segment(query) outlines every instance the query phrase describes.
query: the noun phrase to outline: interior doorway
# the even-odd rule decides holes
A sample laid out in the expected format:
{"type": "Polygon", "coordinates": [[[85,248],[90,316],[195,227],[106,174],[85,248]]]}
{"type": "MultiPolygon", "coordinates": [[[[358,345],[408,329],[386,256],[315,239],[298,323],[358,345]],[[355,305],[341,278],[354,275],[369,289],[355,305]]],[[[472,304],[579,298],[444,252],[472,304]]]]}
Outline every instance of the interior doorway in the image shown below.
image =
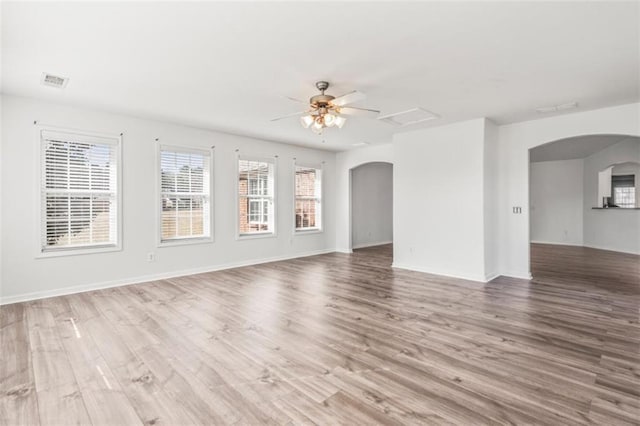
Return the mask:
{"type": "Polygon", "coordinates": [[[393,164],[384,162],[370,162],[351,169],[351,186],[350,190],[351,218],[351,249],[356,249],[391,244],[393,240],[393,164]]]}
{"type": "Polygon", "coordinates": [[[596,257],[610,256],[616,253],[627,255],[640,255],[640,160],[640,137],[625,135],[586,135],[549,142],[529,150],[529,185],[530,207],[529,224],[531,273],[534,278],[553,272],[559,274],[569,273],[576,274],[583,273],[596,257]],[[571,265],[584,264],[583,272],[574,268],[570,271],[571,265]]]}

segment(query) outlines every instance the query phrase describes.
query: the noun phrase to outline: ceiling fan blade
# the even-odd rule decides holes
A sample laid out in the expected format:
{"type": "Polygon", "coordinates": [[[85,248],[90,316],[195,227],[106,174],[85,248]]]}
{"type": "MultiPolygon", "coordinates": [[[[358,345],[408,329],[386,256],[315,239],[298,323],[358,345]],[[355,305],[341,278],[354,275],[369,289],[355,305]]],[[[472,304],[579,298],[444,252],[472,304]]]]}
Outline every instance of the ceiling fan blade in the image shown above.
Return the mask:
{"type": "Polygon", "coordinates": [[[271,119],[270,121],[276,121],[301,115],[306,113],[306,111],[300,111],[302,112],[297,112],[289,114],[279,117],[271,119]]]}
{"type": "Polygon", "coordinates": [[[379,115],[380,111],[370,109],[351,107],[339,107],[339,113],[342,114],[355,116],[359,116],[371,118],[375,118],[379,115]]]}
{"type": "Polygon", "coordinates": [[[366,99],[366,95],[363,93],[358,91],[354,91],[343,95],[332,100],[331,103],[336,106],[342,106],[360,101],[366,99]]]}

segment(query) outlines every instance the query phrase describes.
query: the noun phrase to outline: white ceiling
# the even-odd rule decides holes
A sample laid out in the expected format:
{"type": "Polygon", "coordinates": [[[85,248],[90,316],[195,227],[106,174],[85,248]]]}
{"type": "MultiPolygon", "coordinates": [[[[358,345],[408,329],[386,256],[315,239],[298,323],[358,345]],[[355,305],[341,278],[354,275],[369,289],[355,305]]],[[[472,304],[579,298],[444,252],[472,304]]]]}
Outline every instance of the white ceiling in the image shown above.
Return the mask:
{"type": "Polygon", "coordinates": [[[583,110],[639,101],[640,47],[639,2],[501,2],[428,2],[365,2],[87,3],[2,3],[2,92],[164,120],[284,142],[337,150],[349,149],[358,141],[373,144],[389,142],[394,132],[487,116],[500,124],[549,116],[536,113],[534,108],[577,101],[583,110]],[[385,114],[421,107],[441,115],[439,121],[399,129],[385,122],[351,117],[343,129],[329,129],[321,138],[302,128],[296,118],[270,123],[271,118],[296,111],[299,106],[280,96],[307,98],[316,93],[313,83],[321,78],[331,82],[330,94],[338,95],[355,89],[365,92],[369,99],[357,105],[379,109],[385,114]],[[42,71],[70,77],[67,89],[61,90],[39,85],[42,71]]]}
{"type": "Polygon", "coordinates": [[[640,138],[621,135],[591,135],[587,136],[582,136],[563,139],[534,148],[530,150],[530,162],[536,162],[553,161],[579,159],[585,158],[610,146],[627,139],[635,139],[640,145],[640,138]]]}

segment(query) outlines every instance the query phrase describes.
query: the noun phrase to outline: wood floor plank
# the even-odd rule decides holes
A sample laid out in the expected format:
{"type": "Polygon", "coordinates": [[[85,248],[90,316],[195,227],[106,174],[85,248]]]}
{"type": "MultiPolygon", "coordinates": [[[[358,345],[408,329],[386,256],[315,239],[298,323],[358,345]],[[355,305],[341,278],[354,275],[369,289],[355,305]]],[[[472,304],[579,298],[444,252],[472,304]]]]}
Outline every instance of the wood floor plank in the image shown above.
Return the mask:
{"type": "Polygon", "coordinates": [[[58,330],[70,362],[71,368],[77,381],[85,406],[93,424],[134,425],[143,423],[137,415],[133,406],[124,393],[118,381],[100,352],[91,335],[80,331],[83,327],[82,322],[78,325],[67,299],[62,297],[53,299],[49,302],[55,311],[55,318],[58,330]]]}
{"type": "Polygon", "coordinates": [[[7,306],[0,308],[2,350],[0,418],[1,424],[54,424],[61,418],[88,424],[458,424],[640,425],[640,257],[591,249],[533,244],[532,251],[533,281],[501,277],[486,284],[391,268],[391,245],[360,249],[349,255],[336,253],[220,271],[7,306]]]}
{"type": "Polygon", "coordinates": [[[32,365],[32,359],[29,342],[29,336],[25,312],[26,304],[15,304],[0,307],[0,349],[2,353],[0,365],[0,425],[35,425],[40,424],[37,403],[36,388],[32,365]]]}
{"type": "Polygon", "coordinates": [[[39,416],[43,424],[68,425],[85,425],[90,423],[90,418],[87,412],[78,383],[71,367],[70,360],[61,340],[50,304],[45,301],[40,300],[26,303],[27,321],[29,328],[29,338],[38,403],[39,416]]]}
{"type": "Polygon", "coordinates": [[[162,387],[147,365],[126,345],[110,323],[102,315],[96,305],[106,294],[98,295],[90,293],[67,296],[81,333],[90,335],[96,344],[100,352],[137,414],[144,424],[161,425],[190,424],[205,424],[178,403],[162,387]]]}

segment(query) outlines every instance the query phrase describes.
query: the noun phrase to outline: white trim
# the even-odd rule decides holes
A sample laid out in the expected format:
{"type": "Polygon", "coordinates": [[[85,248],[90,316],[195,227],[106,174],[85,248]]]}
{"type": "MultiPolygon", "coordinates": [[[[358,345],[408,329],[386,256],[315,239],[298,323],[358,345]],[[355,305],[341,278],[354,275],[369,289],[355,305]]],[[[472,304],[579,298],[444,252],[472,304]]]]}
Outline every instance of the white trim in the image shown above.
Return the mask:
{"type": "Polygon", "coordinates": [[[197,154],[205,156],[211,154],[212,148],[200,148],[184,145],[178,145],[162,143],[160,139],[158,139],[158,148],[160,151],[164,149],[173,152],[188,154],[197,154]]]}
{"type": "Polygon", "coordinates": [[[335,251],[336,252],[338,253],[351,254],[353,253],[352,249],[344,248],[336,248],[335,251]]]}
{"type": "Polygon", "coordinates": [[[158,243],[157,248],[164,248],[189,245],[209,244],[213,243],[213,238],[209,237],[188,237],[186,238],[178,238],[171,240],[166,240],[158,243]]]}
{"type": "Polygon", "coordinates": [[[298,236],[305,235],[322,234],[324,231],[320,228],[303,228],[301,229],[297,229],[294,231],[294,235],[298,236]]]}
{"type": "Polygon", "coordinates": [[[388,240],[386,241],[374,242],[355,245],[354,244],[353,249],[357,249],[371,247],[392,244],[393,242],[392,240],[388,240]]]}
{"type": "Polygon", "coordinates": [[[41,258],[95,254],[108,252],[121,251],[123,247],[123,169],[124,169],[122,152],[123,148],[123,134],[114,134],[89,131],[44,124],[36,123],[35,128],[37,147],[37,174],[35,184],[35,203],[36,208],[35,235],[35,259],[41,258]],[[105,140],[116,141],[109,143],[115,146],[116,162],[117,169],[116,174],[116,244],[107,246],[101,245],[82,247],[66,247],[44,251],[42,245],[43,220],[42,197],[43,165],[43,140],[45,132],[78,135],[87,139],[99,139],[103,144],[105,140]]]}
{"type": "MultiPolygon", "coordinates": [[[[306,163],[300,163],[295,157],[293,160],[293,171],[292,194],[293,203],[292,207],[293,211],[293,236],[323,233],[324,231],[324,209],[325,201],[324,203],[325,187],[324,189],[325,177],[324,162],[320,163],[320,165],[313,165],[306,163]],[[296,228],[296,203],[297,199],[296,194],[296,176],[297,178],[296,168],[298,167],[312,168],[320,171],[320,191],[319,206],[319,210],[315,213],[319,213],[319,220],[320,226],[312,228],[296,228]]],[[[318,221],[318,217],[316,217],[316,224],[318,221]]]]}
{"type": "Polygon", "coordinates": [[[489,282],[499,277],[502,275],[496,272],[491,272],[493,273],[485,273],[485,282],[489,282]]]}
{"type": "Polygon", "coordinates": [[[214,186],[215,182],[214,177],[214,156],[215,152],[213,147],[208,149],[196,148],[185,146],[165,144],[156,139],[155,162],[156,196],[156,222],[155,226],[156,244],[157,248],[196,244],[205,244],[215,242],[214,234],[215,198],[214,186]],[[171,152],[192,153],[202,155],[209,158],[209,226],[209,235],[205,236],[197,236],[174,239],[162,240],[162,194],[161,153],[163,149],[171,152]]]}
{"type": "Polygon", "coordinates": [[[505,272],[498,275],[501,276],[512,278],[527,280],[531,280],[533,278],[530,272],[519,272],[516,271],[512,272],[505,272]]]}
{"type": "Polygon", "coordinates": [[[583,247],[601,250],[610,251],[627,254],[640,255],[640,251],[634,251],[622,250],[618,248],[614,247],[598,245],[588,244],[561,243],[557,242],[539,241],[531,241],[531,243],[536,244],[542,244],[564,246],[579,247],[583,247]]]}
{"type": "Polygon", "coordinates": [[[259,238],[264,238],[277,237],[278,207],[277,208],[278,200],[278,156],[268,157],[263,157],[243,156],[236,150],[235,157],[235,239],[237,241],[259,238]],[[273,229],[266,232],[264,231],[253,233],[240,233],[239,227],[240,223],[239,194],[239,160],[259,162],[266,162],[272,164],[273,168],[273,194],[271,197],[272,201],[273,229]]]}
{"type": "Polygon", "coordinates": [[[577,243],[561,242],[541,241],[537,240],[533,240],[529,243],[536,244],[541,244],[556,245],[575,246],[581,247],[584,246],[582,243],[577,243]]]}
{"type": "Polygon", "coordinates": [[[618,248],[613,248],[611,247],[598,245],[584,244],[584,247],[601,250],[607,251],[611,251],[620,253],[636,255],[640,255],[640,251],[634,251],[622,250],[618,248]]]}
{"type": "Polygon", "coordinates": [[[247,260],[218,265],[154,274],[90,284],[81,285],[46,291],[35,292],[0,298],[0,305],[5,305],[33,300],[79,293],[90,291],[135,284],[139,284],[159,280],[217,271],[280,261],[298,258],[320,255],[334,252],[334,249],[319,250],[290,255],[277,256],[255,260],[247,260]]]}
{"type": "Polygon", "coordinates": [[[266,231],[267,232],[263,231],[259,232],[242,234],[238,234],[237,239],[239,241],[255,239],[272,238],[277,238],[277,235],[275,233],[266,231]]]}
{"type": "Polygon", "coordinates": [[[392,263],[392,268],[404,269],[419,272],[435,275],[467,280],[485,283],[488,278],[483,275],[467,274],[463,272],[454,271],[434,270],[430,270],[422,267],[418,267],[411,265],[403,264],[399,264],[396,262],[392,263]]]}
{"type": "MultiPolygon", "coordinates": [[[[296,158],[294,158],[294,166],[297,166],[307,168],[311,168],[321,170],[323,169],[323,162],[310,162],[300,161],[296,158]]],[[[295,173],[295,168],[294,171],[295,173]]]]}
{"type": "Polygon", "coordinates": [[[119,143],[115,135],[110,136],[102,135],[97,133],[71,130],[67,131],[62,129],[52,130],[51,127],[41,128],[41,139],[48,141],[65,141],[80,142],[90,144],[102,144],[115,146],[119,143]],[[76,139],[73,137],[75,136],[79,137],[76,139]]]}
{"type": "Polygon", "coordinates": [[[36,255],[35,259],[40,259],[56,257],[71,256],[94,254],[113,252],[117,252],[122,251],[122,247],[118,247],[117,245],[108,245],[106,246],[99,246],[89,247],[85,248],[81,247],[62,249],[41,252],[36,255]]]}

